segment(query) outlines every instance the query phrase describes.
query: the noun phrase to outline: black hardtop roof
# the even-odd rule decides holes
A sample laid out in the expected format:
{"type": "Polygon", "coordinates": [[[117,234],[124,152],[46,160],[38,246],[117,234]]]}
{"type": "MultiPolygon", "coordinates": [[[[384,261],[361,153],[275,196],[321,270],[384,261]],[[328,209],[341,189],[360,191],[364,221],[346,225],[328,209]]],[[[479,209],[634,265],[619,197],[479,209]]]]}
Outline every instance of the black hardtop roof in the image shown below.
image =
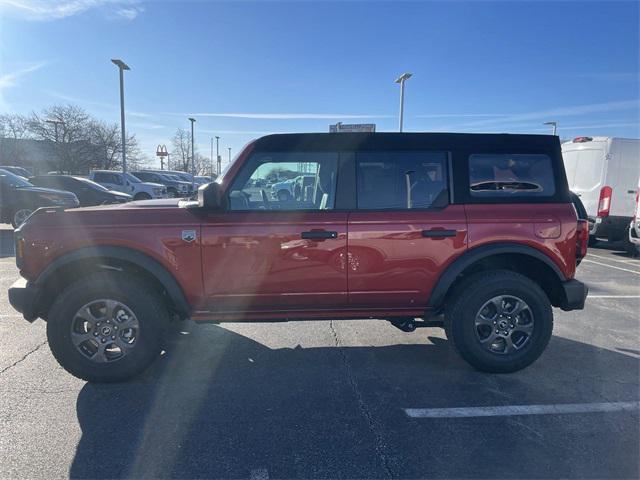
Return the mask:
{"type": "Polygon", "coordinates": [[[476,149],[486,151],[493,149],[497,151],[513,150],[514,152],[521,151],[551,151],[560,148],[559,137],[551,135],[467,133],[413,133],[378,132],[374,133],[295,133],[267,135],[256,140],[253,144],[254,151],[263,152],[288,150],[317,151],[381,150],[389,149],[394,150],[433,149],[452,150],[472,150],[476,149]]]}

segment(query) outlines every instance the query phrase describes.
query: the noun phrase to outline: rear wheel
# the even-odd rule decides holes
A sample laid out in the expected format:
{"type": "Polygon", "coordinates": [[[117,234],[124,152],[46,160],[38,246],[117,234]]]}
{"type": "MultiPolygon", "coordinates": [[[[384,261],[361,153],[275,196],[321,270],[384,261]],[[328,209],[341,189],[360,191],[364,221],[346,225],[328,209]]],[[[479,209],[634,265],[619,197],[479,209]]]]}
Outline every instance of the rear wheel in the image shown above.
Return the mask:
{"type": "Polygon", "coordinates": [[[542,354],[551,337],[553,325],[553,316],[551,306],[547,295],[535,282],[520,274],[509,271],[492,271],[475,274],[461,284],[452,294],[445,311],[445,329],[448,338],[466,361],[479,370],[494,373],[503,373],[514,372],[530,365],[542,354]]]}
{"type": "Polygon", "coordinates": [[[170,317],[160,296],[138,279],[118,274],[98,273],[77,281],[65,289],[50,309],[47,324],[47,334],[51,351],[60,364],[70,373],[79,378],[93,382],[111,382],[125,380],[143,372],[159,355],[164,334],[170,317]]]}

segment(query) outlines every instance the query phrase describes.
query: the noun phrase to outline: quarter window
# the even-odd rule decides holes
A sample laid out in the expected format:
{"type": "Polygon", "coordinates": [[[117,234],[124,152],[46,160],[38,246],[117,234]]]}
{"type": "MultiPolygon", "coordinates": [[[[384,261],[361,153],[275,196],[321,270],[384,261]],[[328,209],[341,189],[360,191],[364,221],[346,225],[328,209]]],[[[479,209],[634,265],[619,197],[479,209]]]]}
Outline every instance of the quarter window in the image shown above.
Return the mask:
{"type": "Polygon", "coordinates": [[[446,172],[447,152],[421,152],[363,152],[357,154],[357,204],[359,209],[425,209],[435,206],[439,206],[447,203],[447,177],[446,172]]]}
{"type": "Polygon", "coordinates": [[[229,194],[230,210],[280,210],[284,211],[307,210],[329,210],[334,208],[338,158],[338,153],[294,152],[277,152],[273,153],[262,153],[254,155],[236,178],[229,194]]]}
{"type": "Polygon", "coordinates": [[[551,196],[555,193],[553,169],[550,158],[543,154],[472,154],[469,159],[470,183],[470,192],[473,197],[546,197],[551,196]]]}

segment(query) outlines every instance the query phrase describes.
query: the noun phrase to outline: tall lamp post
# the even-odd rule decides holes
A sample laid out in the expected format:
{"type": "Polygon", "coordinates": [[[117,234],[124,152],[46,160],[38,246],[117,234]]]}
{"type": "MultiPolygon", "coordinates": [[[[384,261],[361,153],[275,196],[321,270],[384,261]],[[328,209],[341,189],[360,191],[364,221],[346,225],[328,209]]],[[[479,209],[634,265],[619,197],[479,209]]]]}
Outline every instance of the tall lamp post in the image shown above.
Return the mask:
{"type": "Polygon", "coordinates": [[[119,59],[114,59],[110,60],[119,68],[120,99],[121,119],[121,130],[122,152],[122,157],[123,173],[127,173],[126,154],[126,145],[125,122],[124,97],[124,70],[130,70],[130,67],[121,60],[119,59]]]}
{"type": "Polygon", "coordinates": [[[217,170],[218,177],[221,173],[221,158],[219,154],[219,141],[220,137],[219,136],[215,136],[216,142],[216,150],[217,170]]]}
{"type": "Polygon", "coordinates": [[[194,186],[195,180],[194,178],[196,174],[195,166],[195,162],[194,139],[194,124],[196,120],[197,119],[189,117],[191,118],[187,119],[191,122],[191,152],[192,186],[192,190],[194,190],[194,186]]]}
{"type": "Polygon", "coordinates": [[[49,123],[54,125],[55,135],[55,141],[57,144],[58,140],[58,125],[66,123],[64,121],[58,120],[53,120],[49,119],[44,121],[47,123],[49,123]]]}
{"type": "Polygon", "coordinates": [[[544,122],[544,125],[547,125],[552,126],[552,135],[555,136],[557,135],[557,122],[555,121],[551,121],[547,122],[544,122]]]}
{"type": "Polygon", "coordinates": [[[403,124],[404,102],[404,88],[405,82],[413,75],[410,73],[404,73],[394,81],[400,84],[400,99],[399,122],[399,132],[403,132],[403,124]]]}
{"type": "Polygon", "coordinates": [[[231,147],[228,147],[228,162],[231,163],[231,147]]]}

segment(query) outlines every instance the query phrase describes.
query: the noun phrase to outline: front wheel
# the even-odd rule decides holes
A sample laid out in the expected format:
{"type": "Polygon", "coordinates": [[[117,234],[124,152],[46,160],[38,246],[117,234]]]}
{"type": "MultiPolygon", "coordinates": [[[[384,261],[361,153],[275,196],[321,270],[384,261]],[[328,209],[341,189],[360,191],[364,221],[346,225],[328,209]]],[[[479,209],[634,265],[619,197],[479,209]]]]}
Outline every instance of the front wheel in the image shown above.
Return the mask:
{"type": "Polygon", "coordinates": [[[478,370],[494,373],[506,373],[518,371],[530,365],[542,354],[550,339],[553,327],[553,315],[551,305],[547,296],[540,286],[528,278],[515,272],[498,270],[494,271],[477,273],[462,283],[452,294],[445,311],[445,329],[448,338],[466,361],[478,370]]]}
{"type": "Polygon", "coordinates": [[[20,208],[15,211],[12,217],[12,227],[17,228],[22,225],[33,212],[33,210],[29,208],[20,208]]]}
{"type": "Polygon", "coordinates": [[[50,309],[47,324],[47,336],[52,353],[63,368],[76,377],[93,382],[110,382],[126,380],[144,371],[159,355],[169,316],[162,300],[152,289],[136,279],[119,274],[97,273],[79,280],[65,289],[50,309]]]}
{"type": "Polygon", "coordinates": [[[148,200],[152,198],[149,194],[142,192],[143,193],[139,193],[134,196],[134,200],[138,201],[139,200],[148,200]]]}

